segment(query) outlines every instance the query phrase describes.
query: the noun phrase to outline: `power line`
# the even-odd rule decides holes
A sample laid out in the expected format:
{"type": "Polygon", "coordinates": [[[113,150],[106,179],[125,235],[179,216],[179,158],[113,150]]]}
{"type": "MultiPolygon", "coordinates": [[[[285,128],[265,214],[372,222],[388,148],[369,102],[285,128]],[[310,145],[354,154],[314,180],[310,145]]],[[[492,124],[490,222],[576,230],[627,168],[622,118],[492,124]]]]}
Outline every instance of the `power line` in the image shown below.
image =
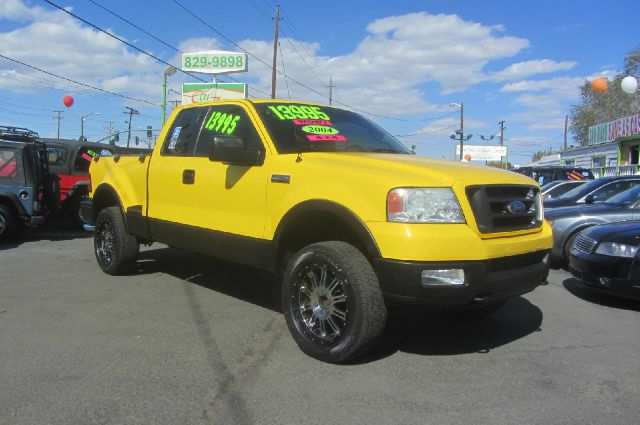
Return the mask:
{"type": "MultiPolygon", "coordinates": [[[[291,93],[290,95],[288,80],[286,76],[286,70],[284,60],[284,55],[282,49],[280,49],[281,53],[281,59],[283,70],[283,71],[285,74],[285,81],[287,89],[288,97],[290,100],[291,98],[291,93]]],[[[280,43],[278,41],[278,47],[280,47],[280,43]]]]}
{"type": "Polygon", "coordinates": [[[59,75],[25,63],[9,57],[0,54],[0,58],[8,60],[49,75],[86,87],[102,92],[106,93],[123,98],[135,101],[140,102],[146,103],[155,106],[161,106],[159,105],[145,100],[133,98],[128,96],[106,90],[84,83],[65,77],[59,75]]]}
{"type": "Polygon", "coordinates": [[[437,133],[451,128],[456,127],[459,125],[455,124],[453,125],[452,125],[435,130],[427,132],[423,132],[417,133],[398,135],[395,135],[395,137],[408,137],[421,135],[425,135],[437,133]]]}
{"type": "MultiPolygon", "coordinates": [[[[166,65],[174,66],[153,55],[133,45],[103,29],[64,9],[48,0],[42,0],[69,14],[75,18],[99,31],[104,33],[114,38],[124,44],[166,65]]],[[[88,0],[91,2],[114,16],[115,16],[137,29],[148,35],[176,52],[183,53],[181,50],[162,40],[116,13],[92,0],[88,0]]],[[[177,70],[202,82],[208,82],[201,78],[183,70],[177,67],[174,67],[177,70]]],[[[257,88],[245,83],[251,89],[266,95],[267,93],[257,88]]],[[[235,82],[241,83],[241,81],[227,75],[226,77],[235,82]]]]}
{"type": "Polygon", "coordinates": [[[97,2],[93,0],[88,0],[88,1],[112,15],[127,23],[150,37],[164,45],[169,48],[179,53],[183,53],[183,52],[171,45],[165,42],[142,28],[130,21],[111,10],[105,7],[97,2]]]}

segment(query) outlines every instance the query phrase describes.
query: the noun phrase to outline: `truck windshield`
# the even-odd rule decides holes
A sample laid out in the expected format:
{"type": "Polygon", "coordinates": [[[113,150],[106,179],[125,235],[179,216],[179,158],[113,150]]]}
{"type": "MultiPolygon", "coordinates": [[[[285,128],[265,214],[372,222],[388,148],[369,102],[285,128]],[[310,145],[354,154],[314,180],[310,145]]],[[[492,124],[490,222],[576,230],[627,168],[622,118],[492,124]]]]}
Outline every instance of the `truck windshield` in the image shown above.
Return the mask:
{"type": "Polygon", "coordinates": [[[259,103],[255,105],[279,153],[293,153],[315,151],[346,152],[377,152],[403,154],[411,154],[410,150],[403,145],[387,132],[372,122],[357,114],[349,111],[330,107],[307,104],[287,103],[259,103]]]}

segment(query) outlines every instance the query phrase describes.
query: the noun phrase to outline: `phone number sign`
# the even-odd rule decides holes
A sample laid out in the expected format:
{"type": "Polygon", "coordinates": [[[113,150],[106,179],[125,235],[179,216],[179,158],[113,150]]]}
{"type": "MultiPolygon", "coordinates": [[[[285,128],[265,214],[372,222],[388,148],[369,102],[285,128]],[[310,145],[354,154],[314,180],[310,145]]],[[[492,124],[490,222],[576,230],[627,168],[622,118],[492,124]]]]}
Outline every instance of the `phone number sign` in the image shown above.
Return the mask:
{"type": "Polygon", "coordinates": [[[218,74],[238,72],[242,72],[247,71],[247,54],[243,53],[223,51],[212,50],[187,53],[182,54],[181,68],[183,71],[212,74],[218,74]]]}

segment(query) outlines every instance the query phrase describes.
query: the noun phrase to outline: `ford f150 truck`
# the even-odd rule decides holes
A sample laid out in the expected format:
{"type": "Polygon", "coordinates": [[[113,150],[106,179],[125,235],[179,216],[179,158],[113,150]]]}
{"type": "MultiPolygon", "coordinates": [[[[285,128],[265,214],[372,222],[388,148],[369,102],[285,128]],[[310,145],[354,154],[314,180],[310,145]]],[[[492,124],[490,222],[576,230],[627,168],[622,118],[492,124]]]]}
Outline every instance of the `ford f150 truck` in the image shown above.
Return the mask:
{"type": "Polygon", "coordinates": [[[530,178],[502,170],[417,156],[381,128],[358,114],[343,109],[295,101],[237,100],[184,106],[173,111],[151,155],[96,157],[90,166],[91,188],[88,200],[83,203],[83,218],[95,226],[94,246],[98,265],[108,274],[125,274],[135,266],[140,244],[155,241],[281,274],[283,278],[282,304],[286,322],[298,346],[309,355],[328,362],[340,362],[360,356],[373,346],[384,329],[388,306],[426,306],[466,311],[477,316],[493,313],[509,298],[531,291],[548,277],[548,254],[552,244],[551,228],[544,220],[539,186],[530,178]]]}

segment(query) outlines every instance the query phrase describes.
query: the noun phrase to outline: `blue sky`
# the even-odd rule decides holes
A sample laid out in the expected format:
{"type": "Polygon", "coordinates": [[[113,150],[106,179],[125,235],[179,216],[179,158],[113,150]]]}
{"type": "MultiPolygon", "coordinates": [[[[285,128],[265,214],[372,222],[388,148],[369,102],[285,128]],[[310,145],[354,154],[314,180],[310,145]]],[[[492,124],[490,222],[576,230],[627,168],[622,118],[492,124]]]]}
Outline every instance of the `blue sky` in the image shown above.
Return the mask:
{"type": "MultiPolygon", "coordinates": [[[[595,2],[431,1],[398,1],[394,2],[336,1],[312,2],[282,1],[280,70],[283,59],[287,75],[318,92],[328,95],[327,83],[330,75],[335,82],[334,98],[341,103],[373,114],[368,116],[396,135],[419,134],[399,137],[404,143],[415,144],[418,155],[452,158],[454,143],[448,136],[458,127],[459,111],[449,103],[465,103],[465,133],[473,133],[470,144],[484,144],[479,136],[497,134],[499,121],[506,120],[505,142],[511,163],[525,164],[536,150],[562,146],[564,117],[578,100],[578,85],[597,76],[612,77],[622,66],[623,58],[640,40],[637,22],[640,6],[628,1],[595,2]]],[[[133,98],[160,104],[162,72],[167,67],[103,34],[40,0],[1,0],[0,5],[0,54],[81,82],[133,98]]],[[[85,134],[91,141],[105,137],[110,120],[114,129],[126,129],[125,105],[136,108],[142,114],[133,118],[133,129],[160,126],[161,108],[83,88],[0,58],[0,124],[32,128],[44,136],[56,136],[56,124],[52,110],[64,110],[60,136],[76,139],[80,134],[80,116],[98,112],[85,120],[85,134]],[[75,105],[67,109],[61,101],[66,94],[74,97],[75,105]]],[[[210,49],[240,50],[189,14],[172,0],[107,1],[103,0],[51,0],[88,21],[171,64],[179,65],[178,53],[96,6],[96,2],[125,18],[182,52],[210,49]]],[[[267,63],[271,63],[274,1],[270,0],[239,0],[232,2],[184,0],[178,1],[231,41],[267,63]]],[[[249,72],[232,76],[251,85],[250,95],[261,97],[270,92],[271,69],[250,57],[249,72]]],[[[279,77],[277,97],[327,102],[326,97],[279,77]]],[[[177,99],[182,82],[195,80],[177,73],[169,79],[171,99],[177,99]]]]}

